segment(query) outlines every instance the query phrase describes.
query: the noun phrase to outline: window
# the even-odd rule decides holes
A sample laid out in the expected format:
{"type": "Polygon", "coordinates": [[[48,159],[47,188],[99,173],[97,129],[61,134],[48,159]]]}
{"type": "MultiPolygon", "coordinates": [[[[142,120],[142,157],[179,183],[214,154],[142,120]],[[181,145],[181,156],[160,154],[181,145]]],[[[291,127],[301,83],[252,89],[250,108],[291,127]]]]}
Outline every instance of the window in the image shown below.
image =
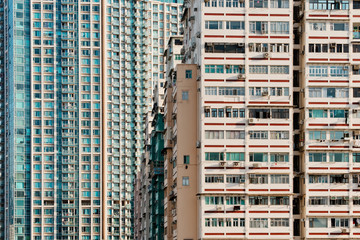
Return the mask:
{"type": "Polygon", "coordinates": [[[205,139],[224,139],[224,131],[218,130],[206,130],[205,133],[205,139]]]}
{"type": "Polygon", "coordinates": [[[243,87],[221,87],[217,88],[219,89],[219,95],[230,96],[244,96],[245,94],[245,88],[243,87]]]}
{"type": "Polygon", "coordinates": [[[249,131],[250,137],[250,139],[268,139],[268,131],[249,131]]]}
{"type": "Polygon", "coordinates": [[[330,177],[330,183],[348,183],[349,181],[349,176],[345,174],[331,174],[330,177]]]}
{"type": "Polygon", "coordinates": [[[335,23],[330,23],[330,30],[333,31],[347,31],[349,30],[349,26],[348,23],[339,23],[333,22],[335,23]]]}
{"type": "Polygon", "coordinates": [[[270,199],[270,204],[273,205],[289,205],[289,197],[279,196],[271,196],[270,199]]]}
{"type": "Polygon", "coordinates": [[[331,218],[331,226],[332,228],[343,227],[349,227],[349,219],[345,218],[331,218]]]}
{"type": "Polygon", "coordinates": [[[222,24],[223,26],[222,22],[223,23],[222,21],[205,21],[205,29],[215,30],[220,29],[224,28],[223,27],[222,24]]]}
{"type": "Polygon", "coordinates": [[[189,100],[189,92],[187,91],[182,91],[182,100],[189,100]]]}
{"type": "Polygon", "coordinates": [[[226,183],[245,183],[245,175],[241,174],[237,175],[226,175],[226,183]]]}
{"type": "Polygon", "coordinates": [[[323,109],[310,109],[309,112],[309,118],[327,118],[327,110],[323,109]]]}
{"type": "Polygon", "coordinates": [[[348,116],[348,110],[341,110],[331,109],[329,110],[330,114],[330,118],[347,118],[348,116]]]}
{"type": "Polygon", "coordinates": [[[249,73],[252,74],[268,74],[268,66],[262,65],[250,65],[249,68],[249,73]]]}
{"type": "Polygon", "coordinates": [[[349,154],[347,153],[329,153],[329,162],[349,162],[349,154]]]}
{"type": "Polygon", "coordinates": [[[313,197],[309,197],[309,205],[328,205],[328,197],[312,196],[313,197]]]}
{"type": "Polygon", "coordinates": [[[224,181],[224,176],[222,175],[205,175],[205,182],[208,183],[223,183],[224,181]]]}
{"type": "Polygon", "coordinates": [[[360,153],[353,153],[353,162],[358,162],[356,163],[360,162],[360,153]]]}
{"type": "Polygon", "coordinates": [[[326,66],[309,66],[309,76],[314,77],[327,77],[328,75],[328,67],[326,66]]]}
{"type": "Polygon", "coordinates": [[[242,43],[222,43],[219,42],[215,43],[205,43],[205,52],[208,53],[245,53],[245,45],[242,43]]]}
{"type": "Polygon", "coordinates": [[[249,174],[249,178],[250,184],[268,184],[268,175],[264,174],[249,174]]]}
{"type": "Polygon", "coordinates": [[[270,74],[289,74],[289,66],[270,66],[270,74]]]}
{"type": "Polygon", "coordinates": [[[245,161],[245,157],[244,153],[236,152],[227,152],[226,155],[226,160],[229,161],[245,161]]]}
{"type": "Polygon", "coordinates": [[[185,75],[186,79],[192,79],[192,70],[186,70],[185,75]]]}
{"type": "MultiPolygon", "coordinates": [[[[210,161],[223,161],[224,159],[224,153],[222,152],[206,152],[205,155],[205,160],[210,161]]],[[[185,160],[185,155],[184,157],[184,162],[185,160]]]]}
{"type": "Polygon", "coordinates": [[[187,176],[185,177],[183,177],[182,180],[182,185],[185,186],[189,186],[189,177],[187,176]]]}
{"type": "Polygon", "coordinates": [[[326,153],[309,153],[309,162],[326,162],[326,153]]]}
{"type": "Polygon", "coordinates": [[[274,43],[270,44],[270,52],[275,52],[282,53],[289,52],[289,44],[277,43],[274,43]]]}
{"type": "Polygon", "coordinates": [[[252,162],[267,162],[268,160],[268,154],[266,153],[250,153],[249,156],[250,154],[249,158],[250,157],[249,161],[252,162]]]}
{"type": "Polygon", "coordinates": [[[205,95],[217,95],[217,87],[205,87],[205,95]]]}
{"type": "Polygon", "coordinates": [[[245,131],[229,130],[227,130],[226,133],[226,139],[245,139],[245,131]]]}
{"type": "Polygon", "coordinates": [[[223,205],[224,203],[224,197],[220,196],[205,196],[205,205],[223,205]]]}
{"type": "Polygon", "coordinates": [[[272,227],[289,227],[289,219],[287,218],[272,218],[270,221],[271,228],[272,227]]]}
{"type": "Polygon", "coordinates": [[[327,228],[328,224],[326,223],[328,223],[327,218],[309,218],[309,227],[312,228],[327,228]]]}
{"type": "Polygon", "coordinates": [[[310,22],[309,25],[310,30],[315,31],[326,31],[326,23],[324,22],[310,22]]]}
{"type": "Polygon", "coordinates": [[[348,66],[330,66],[330,76],[333,77],[348,77],[349,73],[349,69],[348,66]]]}
{"type": "Polygon", "coordinates": [[[276,174],[272,174],[270,175],[271,181],[271,183],[274,184],[289,184],[289,175],[276,174]]]}
{"type": "Polygon", "coordinates": [[[248,45],[249,47],[249,51],[252,52],[266,52],[270,51],[268,49],[268,44],[266,43],[250,43],[248,45]]]}
{"type": "Polygon", "coordinates": [[[270,0],[270,7],[273,8],[289,8],[289,0],[270,0]]]}
{"type": "Polygon", "coordinates": [[[267,119],[271,118],[270,117],[270,109],[249,109],[249,118],[267,119]]]}
{"type": "Polygon", "coordinates": [[[268,228],[268,219],[266,218],[250,218],[250,228],[268,228]]]}
{"type": "Polygon", "coordinates": [[[349,1],[347,0],[338,0],[340,1],[330,0],[325,1],[323,0],[310,0],[310,3],[309,8],[312,10],[344,10],[349,9],[349,1]]]}
{"type": "Polygon", "coordinates": [[[190,164],[190,156],[188,155],[184,155],[184,164],[190,164]]]}
{"type": "Polygon", "coordinates": [[[270,162],[289,162],[289,155],[286,153],[271,153],[270,156],[270,162]]]}
{"type": "Polygon", "coordinates": [[[205,73],[224,73],[224,65],[205,65],[205,73]]]}
{"type": "Polygon", "coordinates": [[[328,176],[326,175],[309,175],[309,183],[328,183],[328,176]]]}
{"type": "Polygon", "coordinates": [[[309,139],[312,140],[325,140],[326,138],[326,131],[309,131],[309,139]]]}
{"type": "Polygon", "coordinates": [[[270,32],[273,34],[289,34],[289,22],[270,22],[270,32]]]}
{"type": "Polygon", "coordinates": [[[226,29],[233,30],[244,30],[245,28],[245,23],[242,21],[226,21],[226,29]]]}
{"type": "Polygon", "coordinates": [[[284,139],[289,139],[289,131],[270,131],[270,139],[279,139],[277,140],[284,139]]]}
{"type": "Polygon", "coordinates": [[[250,0],[249,3],[250,8],[268,8],[268,0],[250,0]]]}
{"type": "Polygon", "coordinates": [[[348,205],[349,203],[349,197],[347,196],[330,196],[330,205],[348,205]]]}
{"type": "Polygon", "coordinates": [[[250,24],[250,34],[267,34],[268,32],[268,22],[256,21],[252,21],[248,24],[250,24]]]}
{"type": "Polygon", "coordinates": [[[226,199],[226,205],[245,205],[245,197],[241,196],[228,196],[226,199]]]}
{"type": "Polygon", "coordinates": [[[249,204],[252,205],[268,205],[268,197],[266,196],[249,196],[249,204]]]}

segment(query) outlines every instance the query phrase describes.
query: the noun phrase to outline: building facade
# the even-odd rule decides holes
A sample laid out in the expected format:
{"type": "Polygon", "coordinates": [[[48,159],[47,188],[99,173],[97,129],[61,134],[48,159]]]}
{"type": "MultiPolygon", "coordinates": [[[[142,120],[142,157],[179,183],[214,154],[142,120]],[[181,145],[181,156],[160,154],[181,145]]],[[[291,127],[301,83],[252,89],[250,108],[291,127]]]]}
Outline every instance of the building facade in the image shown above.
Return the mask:
{"type": "Polygon", "coordinates": [[[1,54],[0,91],[6,92],[0,96],[0,107],[7,114],[0,114],[1,126],[6,126],[1,130],[0,151],[6,154],[0,156],[0,171],[7,170],[0,176],[5,182],[5,190],[0,193],[6,195],[0,201],[0,208],[4,210],[5,225],[1,225],[0,237],[19,240],[34,239],[134,239],[134,189],[135,177],[145,146],[145,117],[151,109],[151,94],[155,62],[153,58],[162,51],[161,45],[169,35],[175,34],[179,26],[175,21],[181,10],[177,1],[135,1],[115,0],[109,1],[89,0],[85,1],[65,0],[43,1],[31,0],[11,0],[0,3],[0,17],[3,40],[0,47],[5,49],[1,54]],[[157,31],[152,28],[159,23],[157,31]]]}

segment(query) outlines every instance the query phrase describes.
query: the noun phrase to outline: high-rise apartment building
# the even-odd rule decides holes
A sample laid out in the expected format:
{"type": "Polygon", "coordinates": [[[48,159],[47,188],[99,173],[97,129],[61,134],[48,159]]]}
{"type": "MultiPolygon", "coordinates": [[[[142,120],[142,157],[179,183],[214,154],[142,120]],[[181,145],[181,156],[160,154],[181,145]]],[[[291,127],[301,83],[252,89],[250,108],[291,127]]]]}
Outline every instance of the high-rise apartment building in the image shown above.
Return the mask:
{"type": "MultiPolygon", "coordinates": [[[[133,239],[133,197],[135,175],[144,149],[145,116],[151,107],[151,97],[152,82],[162,78],[163,64],[156,56],[162,53],[164,43],[169,36],[177,33],[179,26],[176,20],[181,12],[180,1],[136,1],[114,0],[109,1],[91,0],[51,0],[47,1],[29,0],[2,1],[0,7],[0,19],[3,32],[0,36],[2,50],[0,56],[0,92],[0,107],[6,114],[6,119],[0,123],[4,127],[0,134],[0,152],[5,152],[0,158],[0,171],[6,167],[6,173],[0,172],[1,185],[6,181],[5,190],[0,193],[6,196],[0,200],[0,209],[5,212],[0,219],[0,238],[20,240],[35,239],[65,239],[69,240],[84,239],[133,239]],[[2,217],[6,219],[2,229],[2,217]]],[[[0,120],[5,114],[0,114],[0,120]]]]}
{"type": "Polygon", "coordinates": [[[185,2],[183,19],[184,33],[182,54],[184,63],[172,67],[169,58],[169,75],[165,88],[164,116],[165,120],[165,197],[164,202],[165,238],[173,239],[356,239],[360,234],[359,184],[360,175],[358,106],[360,97],[358,85],[360,41],[359,32],[360,1],[327,1],[309,0],[305,1],[271,0],[249,1],[227,0],[210,0],[198,1],[190,0],[185,2]],[[196,144],[180,153],[179,148],[187,145],[176,143],[180,137],[179,133],[186,134],[188,127],[179,128],[179,108],[185,101],[179,102],[179,96],[187,96],[183,89],[178,89],[177,82],[184,69],[195,65],[197,98],[188,98],[192,103],[189,109],[189,126],[192,126],[191,117],[197,114],[197,125],[192,136],[196,136],[196,144]],[[187,213],[176,208],[185,202],[179,200],[185,197],[197,197],[197,202],[187,201],[187,208],[197,212],[196,234],[181,235],[178,227],[185,226],[192,219],[184,217],[187,213]],[[189,156],[196,150],[196,174],[185,176],[189,156]],[[196,189],[196,193],[182,192],[185,186],[196,189]],[[169,117],[169,109],[173,115],[169,117]],[[191,110],[196,104],[196,110],[191,110]]]}

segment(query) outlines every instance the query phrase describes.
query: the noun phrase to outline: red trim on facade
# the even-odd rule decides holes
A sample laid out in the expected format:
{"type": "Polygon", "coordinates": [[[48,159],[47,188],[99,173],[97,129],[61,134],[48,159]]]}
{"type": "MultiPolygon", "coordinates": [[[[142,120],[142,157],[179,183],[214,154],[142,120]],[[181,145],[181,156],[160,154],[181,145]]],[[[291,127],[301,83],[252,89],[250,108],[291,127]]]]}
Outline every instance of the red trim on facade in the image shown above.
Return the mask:
{"type": "Polygon", "coordinates": [[[264,79],[249,79],[249,82],[268,82],[268,80],[264,79]]]}
{"type": "Polygon", "coordinates": [[[350,81],[346,80],[330,80],[330,83],[347,83],[350,81]]]}
{"type": "Polygon", "coordinates": [[[249,213],[268,213],[268,211],[259,211],[251,210],[253,211],[249,211],[249,213]]]}
{"type": "Polygon", "coordinates": [[[268,148],[268,145],[249,145],[250,148],[268,148]]]}
{"type": "Polygon", "coordinates": [[[270,167],[270,169],[284,170],[289,169],[289,167],[270,167]]]}
{"type": "Polygon", "coordinates": [[[248,58],[248,60],[256,60],[254,61],[261,60],[269,60],[267,58],[259,57],[257,58],[248,58]]]}
{"type": "Polygon", "coordinates": [[[350,103],[348,102],[331,102],[328,104],[337,104],[346,105],[350,103]]]}
{"type": "Polygon", "coordinates": [[[286,191],[290,191],[290,189],[270,189],[270,191],[274,192],[278,192],[281,191],[279,192],[286,191]]]}
{"type": "Polygon", "coordinates": [[[289,58],[270,58],[270,60],[276,60],[274,61],[279,60],[289,60],[289,58]]]}
{"type": "Polygon", "coordinates": [[[322,145],[323,146],[314,145],[313,146],[309,146],[309,148],[328,148],[328,146],[322,145]]]}
{"type": "Polygon", "coordinates": [[[318,36],[309,36],[309,39],[328,39],[328,37],[318,36]]]}
{"type": "Polygon", "coordinates": [[[238,14],[230,13],[226,13],[226,16],[245,16],[245,14],[238,14]]]}
{"type": "Polygon", "coordinates": [[[347,192],[350,190],[348,189],[330,189],[331,192],[347,192]]]}
{"type": "Polygon", "coordinates": [[[349,211],[330,211],[330,213],[349,213],[349,211]]]}
{"type": "Polygon", "coordinates": [[[209,211],[205,211],[205,213],[224,213],[224,211],[217,211],[207,210],[209,211]]]}
{"type": "Polygon", "coordinates": [[[267,189],[249,189],[249,191],[263,191],[267,192],[269,190],[267,189]]]}
{"type": "Polygon", "coordinates": [[[205,16],[224,16],[224,14],[222,13],[204,13],[205,16]]]}
{"type": "Polygon", "coordinates": [[[224,169],[224,167],[205,167],[205,169],[224,169]]]}
{"type": "Polygon", "coordinates": [[[208,60],[224,60],[224,57],[206,57],[203,59],[208,60]]]}
{"type": "Polygon", "coordinates": [[[309,124],[309,126],[328,126],[328,124],[322,124],[312,123],[314,124],[309,124]]]}
{"type": "Polygon", "coordinates": [[[328,167],[309,167],[309,170],[328,170],[328,167]]]}
{"type": "Polygon", "coordinates": [[[239,148],[243,148],[246,146],[244,145],[226,145],[226,147],[230,147],[239,148]]]}
{"type": "Polygon", "coordinates": [[[226,123],[226,126],[243,126],[246,124],[244,123],[226,123]]]}
{"type": "Polygon", "coordinates": [[[330,126],[349,126],[349,124],[337,124],[333,123],[335,124],[330,124],[330,126]]]}
{"type": "Polygon", "coordinates": [[[249,38],[268,38],[268,36],[249,36],[249,38]]]}
{"type": "Polygon", "coordinates": [[[268,235],[268,233],[249,233],[249,235],[268,235]]]}
{"type": "Polygon", "coordinates": [[[270,126],[289,126],[289,124],[285,123],[270,123],[270,126]]]}
{"type": "Polygon", "coordinates": [[[205,126],[210,125],[210,126],[214,125],[219,126],[217,125],[222,125],[223,127],[224,123],[205,123],[205,126]]]}
{"type": "Polygon", "coordinates": [[[245,211],[226,211],[226,213],[245,213],[245,211]]]}
{"type": "Polygon", "coordinates": [[[287,36],[270,36],[271,39],[288,39],[291,37],[287,36]]]}
{"type": "Polygon", "coordinates": [[[204,191],[224,191],[224,189],[204,189],[204,191]]]}
{"type": "Polygon", "coordinates": [[[226,82],[245,82],[245,80],[231,79],[226,79],[226,82]]]}
{"type": "Polygon", "coordinates": [[[204,35],[205,38],[224,38],[224,35],[204,35]]]}
{"type": "MultiPolygon", "coordinates": [[[[226,167],[226,169],[245,169],[245,167],[226,167]]],[[[230,190],[229,189],[229,191],[230,191],[230,190]]]]}
{"type": "Polygon", "coordinates": [[[222,79],[206,79],[203,81],[208,82],[224,82],[224,80],[222,79]]]}
{"type": "Polygon", "coordinates": [[[326,192],[329,190],[327,189],[309,189],[310,192],[326,192]]]}
{"type": "Polygon", "coordinates": [[[289,82],[289,80],[270,80],[270,82],[289,82]]]}
{"type": "Polygon", "coordinates": [[[245,58],[240,58],[230,57],[226,57],[226,60],[245,60],[245,58]]]}
{"type": "MultiPolygon", "coordinates": [[[[227,236],[231,236],[240,235],[245,235],[245,233],[226,233],[227,236]]],[[[227,211],[227,213],[228,213],[228,212],[227,211]]]]}
{"type": "Polygon", "coordinates": [[[328,17],[328,14],[324,15],[325,14],[309,14],[309,17],[328,17]]]}
{"type": "Polygon", "coordinates": [[[266,101],[249,101],[249,104],[268,104],[268,102],[266,101]]]}
{"type": "Polygon", "coordinates": [[[241,35],[226,35],[225,39],[226,38],[245,38],[245,36],[241,35]]]}
{"type": "Polygon", "coordinates": [[[309,235],[328,235],[328,233],[309,233],[309,235]]]}
{"type": "Polygon", "coordinates": [[[309,80],[309,83],[326,83],[329,81],[327,80],[309,80]]]}
{"type": "Polygon", "coordinates": [[[328,59],[326,58],[310,58],[307,60],[312,61],[328,61],[328,59]]]}
{"type": "Polygon", "coordinates": [[[275,17],[287,17],[291,15],[288,14],[270,14],[271,18],[272,16],[275,17]]]}
{"type": "Polygon", "coordinates": [[[205,233],[205,235],[224,235],[224,233],[205,233]]]}
{"type": "Polygon", "coordinates": [[[205,145],[205,147],[212,147],[221,148],[225,146],[223,145],[205,145]]]}
{"type": "Polygon", "coordinates": [[[327,105],[329,103],[327,102],[309,102],[309,104],[323,104],[327,105]]]}
{"type": "Polygon", "coordinates": [[[328,213],[328,211],[309,211],[309,213],[328,213]]]}
{"type": "Polygon", "coordinates": [[[246,102],[232,102],[218,101],[206,101],[203,103],[214,104],[223,104],[227,103],[238,104],[243,104],[246,102]]]}
{"type": "Polygon", "coordinates": [[[291,104],[288,102],[281,102],[277,101],[279,102],[270,102],[270,104],[291,104]]]}
{"type": "Polygon", "coordinates": [[[290,233],[270,233],[270,235],[290,235],[290,233]]]}
{"type": "Polygon", "coordinates": [[[246,190],[244,189],[226,189],[226,191],[231,191],[229,192],[238,191],[242,191],[242,192],[246,190]]]}
{"type": "Polygon", "coordinates": [[[330,235],[350,235],[350,233],[343,233],[337,232],[339,233],[330,233],[330,235]]]}
{"type": "Polygon", "coordinates": [[[289,213],[289,211],[270,211],[270,213],[289,213]]]}
{"type": "Polygon", "coordinates": [[[342,59],[334,58],[336,59],[330,58],[330,61],[349,61],[349,59],[342,59]]]}
{"type": "Polygon", "coordinates": [[[268,14],[249,14],[249,16],[268,16],[268,14]]]}
{"type": "Polygon", "coordinates": [[[268,126],[268,124],[266,123],[251,123],[248,125],[257,126],[268,126]]]}
{"type": "Polygon", "coordinates": [[[270,148],[288,148],[291,146],[287,145],[270,145],[270,148]]]}
{"type": "Polygon", "coordinates": [[[340,17],[343,18],[341,17],[348,18],[349,18],[349,15],[340,15],[336,14],[338,15],[330,15],[330,17],[340,17]]]}

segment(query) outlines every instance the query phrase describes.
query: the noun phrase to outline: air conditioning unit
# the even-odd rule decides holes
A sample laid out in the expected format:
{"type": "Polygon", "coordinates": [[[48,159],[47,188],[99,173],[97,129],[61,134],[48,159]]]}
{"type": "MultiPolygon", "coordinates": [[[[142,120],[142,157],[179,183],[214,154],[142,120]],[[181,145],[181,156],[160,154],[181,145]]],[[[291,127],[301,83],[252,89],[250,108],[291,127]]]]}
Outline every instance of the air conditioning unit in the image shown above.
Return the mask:
{"type": "Polygon", "coordinates": [[[357,113],[359,111],[357,109],[353,109],[352,111],[353,113],[357,113]]]}
{"type": "Polygon", "coordinates": [[[336,46],[336,43],[330,43],[330,47],[333,48],[337,47],[336,46]]]}
{"type": "Polygon", "coordinates": [[[239,162],[233,162],[234,167],[235,166],[238,166],[239,164],[239,162]]]}
{"type": "Polygon", "coordinates": [[[263,93],[262,91],[262,96],[268,96],[269,94],[269,92],[268,91],[264,91],[263,93]]]}
{"type": "Polygon", "coordinates": [[[212,108],[209,106],[204,106],[204,110],[210,110],[212,108]]]}
{"type": "Polygon", "coordinates": [[[239,48],[240,47],[244,47],[246,45],[243,43],[238,43],[239,48]]]}
{"type": "Polygon", "coordinates": [[[353,69],[355,70],[359,70],[360,69],[360,65],[353,65],[353,69]]]}
{"type": "Polygon", "coordinates": [[[216,210],[220,211],[221,210],[224,208],[221,206],[216,206],[216,210]]]}
{"type": "Polygon", "coordinates": [[[233,208],[234,211],[239,211],[241,208],[241,206],[239,205],[235,205],[233,208]]]}
{"type": "Polygon", "coordinates": [[[230,69],[231,67],[231,66],[227,64],[228,65],[225,65],[226,70],[227,69],[230,69]]]}
{"type": "Polygon", "coordinates": [[[197,32],[196,35],[197,38],[201,38],[201,32],[197,32]]]}
{"type": "Polygon", "coordinates": [[[238,77],[239,81],[241,79],[245,79],[245,75],[243,74],[239,74],[238,77]]]}
{"type": "Polygon", "coordinates": [[[299,123],[301,125],[305,124],[304,123],[304,120],[300,120],[299,123]]]}
{"type": "Polygon", "coordinates": [[[255,119],[251,118],[247,120],[249,121],[247,122],[251,123],[255,122],[255,119]]]}
{"type": "Polygon", "coordinates": [[[199,148],[201,148],[201,142],[199,141],[196,142],[196,147],[199,148]]]}
{"type": "Polygon", "coordinates": [[[205,3],[207,3],[211,0],[204,0],[205,3]]]}
{"type": "Polygon", "coordinates": [[[270,57],[270,53],[264,53],[263,56],[265,58],[269,58],[270,57]]]}
{"type": "Polygon", "coordinates": [[[225,161],[221,161],[220,164],[221,166],[225,166],[226,162],[225,161]]]}
{"type": "Polygon", "coordinates": [[[261,166],[261,164],[259,163],[254,163],[253,166],[253,168],[260,168],[261,166]]]}
{"type": "Polygon", "coordinates": [[[327,140],[321,139],[320,142],[325,142],[327,140]]]}
{"type": "Polygon", "coordinates": [[[349,233],[349,229],[347,228],[342,228],[341,231],[343,233],[349,233]]]}

